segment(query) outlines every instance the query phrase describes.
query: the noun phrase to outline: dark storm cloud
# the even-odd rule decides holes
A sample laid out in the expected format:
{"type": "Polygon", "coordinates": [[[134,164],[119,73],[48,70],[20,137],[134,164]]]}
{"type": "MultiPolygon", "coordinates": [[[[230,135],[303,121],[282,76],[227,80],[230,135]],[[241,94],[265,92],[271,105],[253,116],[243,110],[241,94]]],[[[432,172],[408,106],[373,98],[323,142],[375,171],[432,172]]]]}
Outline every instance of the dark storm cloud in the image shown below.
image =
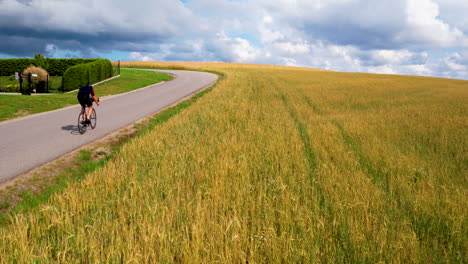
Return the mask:
{"type": "Polygon", "coordinates": [[[31,56],[31,54],[40,53],[44,54],[47,41],[42,39],[38,39],[29,37],[19,36],[9,36],[0,34],[0,53],[7,54],[11,56],[20,57],[31,56]]]}
{"type": "Polygon", "coordinates": [[[97,51],[122,50],[139,50],[145,52],[154,51],[154,43],[160,43],[168,38],[156,35],[138,34],[131,33],[129,34],[119,34],[115,32],[102,32],[96,35],[92,35],[83,33],[78,33],[62,31],[52,31],[44,32],[19,27],[15,29],[0,29],[0,51],[4,53],[16,56],[29,56],[36,53],[45,53],[47,44],[54,44],[62,49],[79,52],[91,48],[97,51]]]}
{"type": "Polygon", "coordinates": [[[67,50],[79,52],[86,49],[93,49],[97,51],[124,50],[154,51],[157,45],[170,41],[174,38],[184,36],[183,27],[191,16],[189,12],[170,0],[158,1],[141,1],[137,3],[128,3],[128,1],[96,1],[88,0],[80,1],[34,0],[30,1],[2,0],[0,6],[0,53],[18,56],[30,56],[37,52],[45,53],[46,45],[52,44],[63,50],[67,50]]]}

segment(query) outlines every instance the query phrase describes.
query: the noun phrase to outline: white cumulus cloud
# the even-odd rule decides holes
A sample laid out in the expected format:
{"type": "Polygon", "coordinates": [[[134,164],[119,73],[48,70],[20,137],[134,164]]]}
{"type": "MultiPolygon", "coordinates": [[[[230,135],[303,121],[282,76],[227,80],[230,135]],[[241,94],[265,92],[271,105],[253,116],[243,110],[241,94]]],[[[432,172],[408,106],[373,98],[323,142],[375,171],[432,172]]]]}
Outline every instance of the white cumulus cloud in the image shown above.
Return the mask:
{"type": "Polygon", "coordinates": [[[89,57],[127,54],[125,58],[115,59],[144,60],[212,61],[260,63],[314,67],[332,70],[423,75],[468,79],[468,1],[456,0],[227,0],[192,0],[188,1],[168,0],[140,0],[136,2],[119,0],[0,0],[0,57],[31,56],[38,52],[50,56],[75,56],[89,57]]]}

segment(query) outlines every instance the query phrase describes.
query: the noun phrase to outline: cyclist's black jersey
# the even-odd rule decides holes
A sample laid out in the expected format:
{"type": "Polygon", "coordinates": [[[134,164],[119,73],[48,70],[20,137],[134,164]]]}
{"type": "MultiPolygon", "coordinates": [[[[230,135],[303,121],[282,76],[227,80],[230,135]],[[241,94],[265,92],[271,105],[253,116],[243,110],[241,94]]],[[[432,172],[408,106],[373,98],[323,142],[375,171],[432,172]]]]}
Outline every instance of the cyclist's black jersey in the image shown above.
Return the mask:
{"type": "Polygon", "coordinates": [[[84,99],[90,97],[90,95],[93,96],[95,95],[93,87],[90,85],[79,88],[78,96],[79,100],[80,98],[84,99]]]}
{"type": "Polygon", "coordinates": [[[87,106],[91,106],[93,101],[94,100],[90,97],[95,95],[93,87],[91,85],[87,85],[89,86],[81,87],[79,90],[77,97],[78,100],[82,106],[87,105],[87,106]]]}

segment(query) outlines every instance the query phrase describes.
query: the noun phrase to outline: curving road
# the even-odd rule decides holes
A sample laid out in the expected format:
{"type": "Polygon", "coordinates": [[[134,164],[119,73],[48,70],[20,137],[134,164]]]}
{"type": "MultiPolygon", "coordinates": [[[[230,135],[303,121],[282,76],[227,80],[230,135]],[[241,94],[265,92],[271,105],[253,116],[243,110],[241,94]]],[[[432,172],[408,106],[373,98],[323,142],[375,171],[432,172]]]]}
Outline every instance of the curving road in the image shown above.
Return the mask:
{"type": "MultiPolygon", "coordinates": [[[[77,133],[76,123],[80,109],[79,105],[68,107],[58,110],[29,116],[0,123],[0,184],[18,175],[59,157],[136,121],[157,112],[194,93],[215,83],[218,77],[214,74],[203,72],[199,72],[168,70],[157,70],[161,72],[171,74],[175,76],[173,80],[160,84],[153,85],[127,93],[101,98],[101,105],[96,107],[98,122],[96,129],[88,129],[84,135],[77,133]]],[[[99,90],[95,91],[99,97],[99,90]]]]}

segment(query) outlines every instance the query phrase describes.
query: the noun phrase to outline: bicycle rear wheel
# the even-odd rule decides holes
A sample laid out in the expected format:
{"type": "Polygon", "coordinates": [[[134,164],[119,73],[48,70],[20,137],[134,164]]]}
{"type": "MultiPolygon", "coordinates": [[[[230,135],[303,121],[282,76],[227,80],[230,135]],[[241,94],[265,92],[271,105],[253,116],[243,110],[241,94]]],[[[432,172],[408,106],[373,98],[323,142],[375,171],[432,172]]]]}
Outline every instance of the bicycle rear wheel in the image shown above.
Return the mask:
{"type": "Polygon", "coordinates": [[[78,125],[78,132],[79,130],[80,134],[84,134],[86,131],[86,123],[84,122],[86,119],[86,114],[85,116],[84,111],[81,111],[78,117],[78,122],[77,127],[78,125]]]}
{"type": "Polygon", "coordinates": [[[90,123],[91,121],[90,125],[93,130],[96,126],[97,122],[97,117],[95,109],[93,108],[90,118],[90,123]]]}

